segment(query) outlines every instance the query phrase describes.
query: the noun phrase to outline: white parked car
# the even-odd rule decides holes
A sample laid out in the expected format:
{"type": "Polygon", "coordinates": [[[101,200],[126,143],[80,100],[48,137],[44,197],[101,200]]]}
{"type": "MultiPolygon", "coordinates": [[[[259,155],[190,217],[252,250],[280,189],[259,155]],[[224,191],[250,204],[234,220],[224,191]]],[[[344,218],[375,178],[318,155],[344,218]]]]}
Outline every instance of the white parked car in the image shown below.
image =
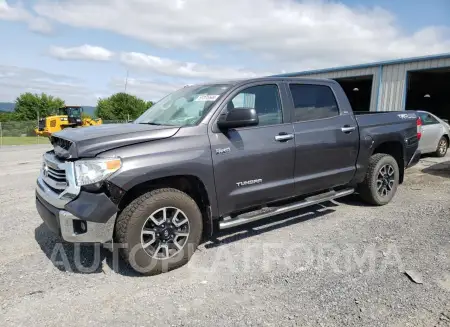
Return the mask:
{"type": "Polygon", "coordinates": [[[439,157],[443,157],[446,155],[449,144],[450,127],[448,123],[431,113],[424,111],[417,111],[422,121],[422,134],[421,138],[419,142],[419,149],[422,154],[433,153],[439,157]]]}

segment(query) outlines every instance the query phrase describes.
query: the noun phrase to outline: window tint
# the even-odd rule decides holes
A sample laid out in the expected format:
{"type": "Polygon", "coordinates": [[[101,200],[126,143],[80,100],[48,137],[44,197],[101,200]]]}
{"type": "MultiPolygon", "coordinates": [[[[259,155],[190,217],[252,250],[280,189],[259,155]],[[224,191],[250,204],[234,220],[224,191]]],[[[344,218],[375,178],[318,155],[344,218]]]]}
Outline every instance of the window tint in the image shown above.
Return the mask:
{"type": "Polygon", "coordinates": [[[295,107],[294,112],[293,122],[297,122],[304,121],[322,119],[332,117],[339,115],[339,111],[333,92],[328,86],[318,85],[294,84],[290,84],[290,89],[295,107]]]}
{"type": "Polygon", "coordinates": [[[437,119],[434,118],[434,117],[427,113],[419,113],[419,115],[422,121],[422,124],[425,125],[435,124],[439,123],[437,119]]]}
{"type": "Polygon", "coordinates": [[[259,86],[250,87],[241,91],[227,104],[227,109],[252,108],[256,110],[259,118],[259,125],[268,125],[279,124],[283,122],[281,104],[278,88],[276,85],[257,85],[259,86]]]}

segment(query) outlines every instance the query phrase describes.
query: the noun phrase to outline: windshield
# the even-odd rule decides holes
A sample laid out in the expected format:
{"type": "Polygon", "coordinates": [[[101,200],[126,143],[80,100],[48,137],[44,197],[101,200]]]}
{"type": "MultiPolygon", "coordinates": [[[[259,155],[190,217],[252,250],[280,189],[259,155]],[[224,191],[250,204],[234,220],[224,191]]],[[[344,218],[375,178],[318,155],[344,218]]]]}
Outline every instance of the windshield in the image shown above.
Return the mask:
{"type": "Polygon", "coordinates": [[[80,118],[81,116],[81,108],[77,107],[65,107],[59,109],[59,114],[62,115],[67,115],[68,117],[75,118],[80,118]]]}
{"type": "Polygon", "coordinates": [[[165,97],[151,107],[138,118],[134,123],[145,124],[184,126],[192,126],[198,124],[203,117],[208,113],[211,107],[222,93],[229,89],[230,85],[224,84],[216,84],[212,85],[188,86],[174,92],[165,97]]]}

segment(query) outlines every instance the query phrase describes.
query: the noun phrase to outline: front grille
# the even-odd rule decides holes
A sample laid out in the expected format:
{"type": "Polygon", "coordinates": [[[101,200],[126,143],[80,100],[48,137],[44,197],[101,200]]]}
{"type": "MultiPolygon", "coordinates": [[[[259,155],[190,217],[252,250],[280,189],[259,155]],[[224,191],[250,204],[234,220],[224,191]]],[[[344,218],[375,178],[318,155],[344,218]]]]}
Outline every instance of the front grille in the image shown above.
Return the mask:
{"type": "Polygon", "coordinates": [[[45,118],[41,118],[40,120],[39,118],[38,129],[41,131],[45,129],[46,121],[46,119],[45,118]]]}
{"type": "Polygon", "coordinates": [[[60,193],[66,189],[68,185],[66,178],[66,174],[65,170],[58,167],[58,163],[54,161],[56,159],[50,158],[45,158],[43,165],[42,173],[45,184],[55,192],[60,193]]]}
{"type": "Polygon", "coordinates": [[[52,136],[51,142],[54,147],[58,146],[68,151],[72,144],[72,142],[58,137],[52,136]]]}

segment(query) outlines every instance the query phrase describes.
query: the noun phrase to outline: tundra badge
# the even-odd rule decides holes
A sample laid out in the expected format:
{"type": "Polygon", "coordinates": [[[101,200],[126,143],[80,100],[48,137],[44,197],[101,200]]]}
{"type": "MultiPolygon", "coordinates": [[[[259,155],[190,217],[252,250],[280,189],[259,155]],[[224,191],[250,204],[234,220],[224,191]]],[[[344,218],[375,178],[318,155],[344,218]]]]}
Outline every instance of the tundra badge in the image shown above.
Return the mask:
{"type": "Polygon", "coordinates": [[[249,185],[255,184],[259,184],[262,183],[262,179],[255,179],[253,180],[246,181],[240,182],[238,182],[236,183],[238,187],[249,185]]]}

